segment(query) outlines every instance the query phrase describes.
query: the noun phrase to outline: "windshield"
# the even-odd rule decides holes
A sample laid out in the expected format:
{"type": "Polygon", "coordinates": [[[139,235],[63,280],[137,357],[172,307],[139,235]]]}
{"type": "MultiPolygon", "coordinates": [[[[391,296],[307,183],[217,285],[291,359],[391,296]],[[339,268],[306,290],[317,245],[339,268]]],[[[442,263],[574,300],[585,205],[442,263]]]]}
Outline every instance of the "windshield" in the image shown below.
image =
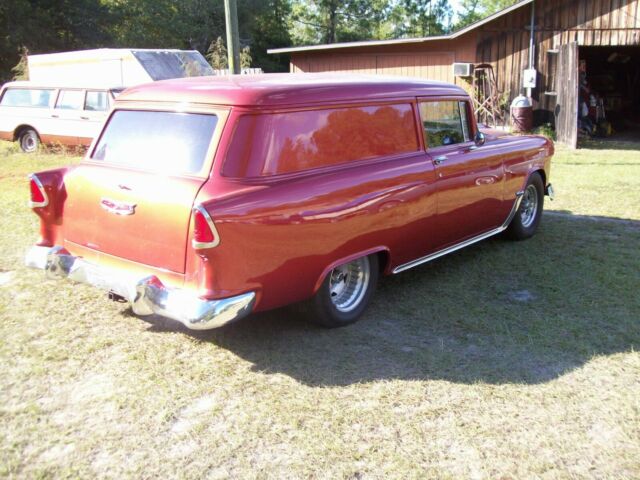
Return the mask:
{"type": "Polygon", "coordinates": [[[194,174],[201,170],[206,158],[206,154],[217,123],[217,116],[209,114],[118,110],[112,115],[101,136],[92,154],[90,159],[159,173],[178,174],[194,174]]]}

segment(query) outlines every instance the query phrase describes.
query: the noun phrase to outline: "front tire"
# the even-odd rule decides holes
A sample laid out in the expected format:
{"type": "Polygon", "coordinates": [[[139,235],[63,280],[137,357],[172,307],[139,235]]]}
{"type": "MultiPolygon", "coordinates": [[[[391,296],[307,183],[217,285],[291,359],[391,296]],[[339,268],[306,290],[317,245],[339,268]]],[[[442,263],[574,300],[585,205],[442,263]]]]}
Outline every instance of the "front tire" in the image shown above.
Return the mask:
{"type": "Polygon", "coordinates": [[[337,267],[328,273],[316,295],[305,304],[304,309],[312,322],[327,328],[333,328],[345,326],[355,322],[363,313],[369,304],[375,290],[379,274],[379,267],[378,258],[376,254],[363,257],[337,267]]]}
{"type": "Polygon", "coordinates": [[[34,129],[30,128],[26,128],[20,131],[18,138],[21,150],[26,153],[31,153],[35,152],[38,148],[40,141],[39,137],[37,133],[34,129]]]}
{"type": "Polygon", "coordinates": [[[536,172],[530,176],[524,191],[523,195],[519,208],[506,231],[506,235],[513,240],[523,240],[532,237],[536,232],[541,219],[544,202],[544,185],[540,174],[536,172]]]}

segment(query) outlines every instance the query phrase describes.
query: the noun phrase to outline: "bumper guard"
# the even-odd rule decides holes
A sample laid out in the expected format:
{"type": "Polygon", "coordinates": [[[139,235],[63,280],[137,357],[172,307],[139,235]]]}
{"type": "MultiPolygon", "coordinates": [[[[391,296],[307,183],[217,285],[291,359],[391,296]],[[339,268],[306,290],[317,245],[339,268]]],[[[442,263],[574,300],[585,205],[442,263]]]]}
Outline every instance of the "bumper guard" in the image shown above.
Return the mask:
{"type": "Polygon", "coordinates": [[[255,292],[250,292],[229,298],[214,300],[202,299],[183,289],[168,288],[154,275],[142,278],[135,277],[119,271],[102,268],[87,262],[81,258],[71,255],[62,247],[50,247],[34,246],[27,253],[25,260],[27,266],[45,270],[47,278],[68,278],[74,281],[91,285],[122,297],[130,303],[134,314],[142,316],[154,314],[180,322],[188,328],[195,330],[205,330],[220,327],[246,316],[252,311],[255,301],[255,292]]]}
{"type": "Polygon", "coordinates": [[[548,196],[550,200],[554,200],[555,197],[555,193],[551,183],[549,183],[545,188],[545,195],[547,195],[548,196]]]}

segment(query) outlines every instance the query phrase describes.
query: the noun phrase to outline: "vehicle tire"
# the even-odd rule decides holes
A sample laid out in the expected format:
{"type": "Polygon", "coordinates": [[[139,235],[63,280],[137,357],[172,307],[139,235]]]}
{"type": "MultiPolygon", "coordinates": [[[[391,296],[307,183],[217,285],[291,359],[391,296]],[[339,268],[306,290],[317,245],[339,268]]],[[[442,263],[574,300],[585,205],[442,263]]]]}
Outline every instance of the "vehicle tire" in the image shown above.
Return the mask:
{"type": "Polygon", "coordinates": [[[345,326],[355,322],[360,317],[367,307],[374,293],[379,275],[379,267],[378,256],[374,254],[360,258],[346,264],[338,266],[328,273],[316,295],[303,305],[303,309],[311,321],[326,328],[333,328],[345,326]]]}
{"type": "Polygon", "coordinates": [[[544,188],[543,181],[539,173],[535,172],[529,178],[519,208],[506,231],[506,235],[513,240],[523,240],[529,238],[534,235],[539,225],[542,214],[544,202],[544,188]]]}
{"type": "Polygon", "coordinates": [[[40,141],[39,137],[37,133],[34,129],[30,128],[26,128],[21,130],[18,136],[18,140],[20,145],[21,150],[26,153],[31,153],[35,152],[38,148],[40,141]]]}

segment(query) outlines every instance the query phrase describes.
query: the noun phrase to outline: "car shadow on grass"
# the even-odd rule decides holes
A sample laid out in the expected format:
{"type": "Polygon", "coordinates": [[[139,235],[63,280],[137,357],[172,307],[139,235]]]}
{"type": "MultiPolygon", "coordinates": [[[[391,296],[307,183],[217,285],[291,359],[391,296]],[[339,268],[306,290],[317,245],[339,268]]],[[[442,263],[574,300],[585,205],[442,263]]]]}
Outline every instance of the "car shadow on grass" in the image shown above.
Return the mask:
{"type": "MultiPolygon", "coordinates": [[[[489,240],[404,273],[382,279],[371,306],[359,322],[346,328],[327,330],[312,325],[289,309],[255,314],[239,322],[217,330],[185,333],[203,342],[212,342],[252,363],[256,371],[284,374],[310,386],[335,386],[380,380],[418,380],[433,379],[464,383],[484,382],[492,384],[515,383],[535,384],[548,381],[581,366],[595,355],[608,355],[640,347],[640,255],[640,221],[582,217],[561,212],[545,215],[539,232],[534,238],[521,242],[509,242],[500,237],[489,240]]],[[[154,318],[151,328],[157,332],[174,331],[182,326],[154,318]]]]}

